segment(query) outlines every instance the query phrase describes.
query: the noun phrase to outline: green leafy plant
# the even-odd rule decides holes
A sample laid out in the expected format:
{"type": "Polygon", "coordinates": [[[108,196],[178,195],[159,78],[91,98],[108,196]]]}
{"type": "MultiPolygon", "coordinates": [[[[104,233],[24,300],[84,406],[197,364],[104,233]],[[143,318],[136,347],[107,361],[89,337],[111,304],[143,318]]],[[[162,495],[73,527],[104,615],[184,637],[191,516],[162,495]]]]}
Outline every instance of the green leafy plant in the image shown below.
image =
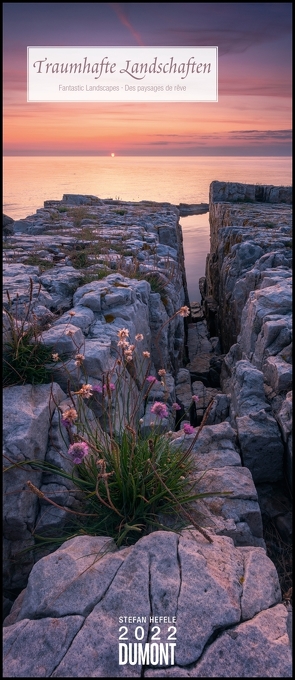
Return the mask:
{"type": "Polygon", "coordinates": [[[89,207],[85,206],[86,205],[83,205],[68,209],[68,213],[69,217],[73,219],[73,226],[78,229],[81,225],[81,221],[84,219],[93,217],[92,216],[92,215],[89,211],[89,207]]]}
{"type": "Polygon", "coordinates": [[[118,545],[135,543],[140,537],[158,529],[167,529],[167,524],[178,530],[189,523],[194,525],[194,520],[187,516],[190,503],[201,497],[196,490],[197,481],[191,477],[195,466],[191,454],[183,453],[182,449],[172,451],[167,437],[156,434],[143,438],[126,428],[121,436],[114,436],[109,442],[105,441],[104,445],[100,442],[97,449],[92,445],[91,453],[84,458],[73,478],[77,487],[84,495],[86,516],[84,521],[79,520],[79,528],[91,535],[103,535],[113,537],[118,545]]]}
{"type": "Polygon", "coordinates": [[[19,318],[18,309],[18,298],[16,302],[15,310],[13,314],[9,293],[7,291],[7,297],[10,309],[4,309],[4,336],[3,359],[3,383],[4,387],[11,385],[18,385],[27,383],[32,384],[40,384],[50,382],[50,373],[45,364],[51,360],[52,348],[44,345],[40,342],[40,326],[36,321],[32,312],[33,300],[33,282],[30,278],[30,285],[29,300],[22,318],[19,318]]]}
{"type": "MultiPolygon", "coordinates": [[[[159,433],[156,426],[150,434],[143,436],[128,425],[122,431],[108,435],[98,427],[90,434],[79,419],[84,405],[80,403],[75,424],[79,434],[75,434],[75,442],[69,447],[69,453],[76,463],[71,474],[51,464],[39,461],[25,461],[33,469],[41,469],[46,472],[54,473],[73,482],[83,498],[83,512],[78,512],[73,520],[74,511],[68,510],[71,514],[67,530],[63,535],[49,538],[37,536],[37,548],[50,544],[56,546],[64,540],[80,534],[109,536],[113,538],[118,546],[134,544],[143,536],[157,530],[180,531],[185,527],[191,526],[199,531],[211,543],[211,536],[196,522],[192,505],[199,499],[214,495],[223,495],[227,492],[198,492],[198,482],[203,473],[198,478],[195,460],[192,454],[193,445],[201,430],[200,427],[186,451],[180,446],[172,448],[168,435],[159,433]]],[[[61,507],[28,481],[28,486],[31,491],[54,506],[61,507]]],[[[71,412],[64,413],[63,422],[68,421],[67,428],[71,427],[70,420],[75,418],[75,409],[70,409],[71,412]]]]}
{"type": "Polygon", "coordinates": [[[41,271],[46,271],[44,270],[50,269],[54,266],[53,262],[41,257],[36,254],[32,254],[26,258],[23,262],[27,265],[35,266],[39,266],[41,271]]]}
{"type": "MultiPolygon", "coordinates": [[[[95,385],[88,384],[84,365],[84,356],[79,349],[75,357],[77,368],[86,380],[79,389],[71,388],[69,379],[68,391],[72,406],[62,412],[58,409],[61,431],[67,450],[67,454],[73,465],[71,473],[45,461],[31,460],[19,463],[22,467],[29,464],[32,469],[39,469],[59,476],[71,480],[78,492],[82,508],[79,512],[61,506],[42,492],[28,479],[27,483],[30,491],[57,508],[61,507],[69,513],[69,522],[67,528],[62,530],[62,534],[50,538],[52,546],[78,534],[102,535],[112,537],[118,546],[131,545],[144,535],[160,529],[179,531],[185,526],[191,526],[199,530],[208,541],[212,542],[211,536],[195,521],[193,504],[200,498],[221,494],[199,493],[196,465],[192,450],[209,413],[208,407],[198,431],[186,423],[183,427],[183,437],[179,446],[171,443],[170,436],[162,425],[162,421],[170,416],[166,402],[169,395],[166,383],[166,369],[159,369],[160,380],[149,374],[151,366],[149,351],[140,351],[140,343],[145,339],[142,334],[135,335],[134,344],[130,344],[128,328],[118,330],[117,355],[112,368],[102,375],[102,381],[95,385]],[[152,391],[154,387],[163,392],[163,401],[152,401],[152,391]],[[152,420],[144,424],[144,414],[148,404],[152,420]],[[89,406],[93,412],[89,421],[89,406]],[[186,435],[192,435],[193,439],[186,440],[186,435]]],[[[155,338],[156,345],[165,325],[177,315],[185,317],[190,313],[188,307],[184,306],[165,322],[155,338]]],[[[46,537],[37,536],[39,546],[50,545],[46,537]]],[[[172,413],[181,408],[176,404],[172,404],[172,413]]],[[[7,467],[7,471],[18,464],[7,467]]],[[[199,398],[192,396],[192,402],[199,398]]]]}
{"type": "Polygon", "coordinates": [[[110,269],[106,267],[106,268],[102,267],[104,268],[97,269],[94,273],[88,272],[84,274],[81,274],[81,277],[79,285],[84,285],[91,282],[102,279],[109,275],[112,271],[110,269]]]}
{"type": "Polygon", "coordinates": [[[69,255],[72,264],[74,268],[81,269],[86,267],[90,264],[88,251],[84,250],[80,250],[76,251],[72,251],[69,255]]]}

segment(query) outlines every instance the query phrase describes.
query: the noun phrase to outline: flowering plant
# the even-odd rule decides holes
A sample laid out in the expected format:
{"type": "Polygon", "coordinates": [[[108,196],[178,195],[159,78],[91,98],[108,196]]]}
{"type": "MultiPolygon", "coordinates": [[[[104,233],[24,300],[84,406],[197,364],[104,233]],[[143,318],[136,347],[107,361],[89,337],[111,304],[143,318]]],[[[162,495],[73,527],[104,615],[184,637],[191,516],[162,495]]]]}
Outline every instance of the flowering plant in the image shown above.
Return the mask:
{"type": "MultiPolygon", "coordinates": [[[[54,471],[62,477],[70,479],[82,496],[84,512],[76,512],[76,525],[72,532],[72,536],[80,532],[114,537],[118,546],[123,544],[130,545],[144,535],[157,529],[178,530],[187,525],[193,525],[211,542],[210,536],[195,522],[190,510],[191,503],[207,494],[198,494],[192,445],[197,437],[197,433],[186,452],[180,446],[171,448],[168,430],[169,418],[181,407],[175,402],[169,412],[168,405],[167,376],[164,368],[158,370],[160,381],[150,373],[151,368],[150,353],[146,350],[138,352],[138,346],[144,339],[142,334],[135,335],[134,343],[130,342],[128,328],[121,328],[117,334],[117,354],[113,367],[105,372],[98,384],[91,384],[84,370],[84,355],[78,346],[75,356],[75,365],[86,381],[77,389],[71,390],[69,380],[69,397],[73,404],[59,415],[62,435],[67,445],[67,455],[73,466],[72,474],[50,465],[50,473],[54,471]],[[145,422],[146,409],[151,400],[150,413],[154,421],[145,422]],[[152,400],[153,389],[157,395],[162,391],[164,401],[152,400]],[[90,407],[93,418],[89,418],[90,407]]],[[[28,461],[33,469],[47,470],[47,463],[35,461],[28,461]]],[[[190,424],[183,424],[184,435],[196,432],[190,424]]],[[[188,307],[182,307],[176,314],[185,317],[190,313],[188,307]]],[[[29,489],[40,496],[40,491],[30,482],[29,489]]],[[[59,507],[53,500],[46,498],[42,492],[42,498],[59,507]]],[[[58,355],[54,354],[53,361],[58,360],[58,355]]]]}

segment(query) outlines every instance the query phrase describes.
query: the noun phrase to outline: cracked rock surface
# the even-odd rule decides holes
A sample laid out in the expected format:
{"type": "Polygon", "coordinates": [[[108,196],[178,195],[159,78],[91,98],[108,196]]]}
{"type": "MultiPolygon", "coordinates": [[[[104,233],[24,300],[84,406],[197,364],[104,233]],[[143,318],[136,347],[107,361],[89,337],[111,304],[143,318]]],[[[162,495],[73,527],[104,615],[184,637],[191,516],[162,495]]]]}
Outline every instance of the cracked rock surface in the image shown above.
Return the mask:
{"type": "MultiPolygon", "coordinates": [[[[196,677],[216,677],[218,664],[223,676],[253,677],[264,669],[264,677],[281,677],[289,677],[291,659],[287,629],[287,609],[280,603],[281,597],[276,570],[261,547],[234,547],[232,539],[215,535],[211,545],[196,531],[187,531],[180,536],[174,533],[159,531],[141,539],[132,547],[118,550],[110,539],[84,536],[71,539],[53,553],[43,558],[33,567],[24,595],[15,604],[4,625],[4,677],[19,677],[19,670],[28,677],[140,677],[143,671],[149,677],[171,676],[196,677]],[[119,616],[141,617],[144,634],[142,645],[150,639],[152,625],[148,618],[158,616],[176,617],[177,639],[175,651],[175,666],[158,671],[154,664],[142,669],[141,665],[118,665],[119,616]]],[[[128,624],[128,640],[133,642],[137,623],[128,624]]],[[[161,624],[161,640],[167,640],[169,624],[161,624]]]]}

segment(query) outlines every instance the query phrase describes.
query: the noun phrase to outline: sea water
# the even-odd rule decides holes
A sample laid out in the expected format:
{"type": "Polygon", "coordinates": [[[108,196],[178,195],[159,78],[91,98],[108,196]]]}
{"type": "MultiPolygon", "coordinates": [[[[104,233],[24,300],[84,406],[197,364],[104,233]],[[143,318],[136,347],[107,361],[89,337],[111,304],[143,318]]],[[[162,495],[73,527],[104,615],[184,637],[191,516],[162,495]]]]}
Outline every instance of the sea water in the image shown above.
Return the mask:
{"type": "MultiPolygon", "coordinates": [[[[156,157],[50,156],[5,156],[4,161],[4,213],[15,219],[23,218],[35,212],[37,208],[43,207],[44,200],[51,199],[60,200],[64,193],[92,194],[101,198],[110,198],[131,201],[149,200],[170,202],[174,204],[208,202],[209,186],[213,180],[263,184],[284,185],[291,185],[291,157],[186,157],[176,156],[156,157]]],[[[208,213],[179,219],[183,232],[186,272],[190,301],[200,301],[198,282],[199,278],[204,275],[206,256],[210,249],[208,213]]]]}

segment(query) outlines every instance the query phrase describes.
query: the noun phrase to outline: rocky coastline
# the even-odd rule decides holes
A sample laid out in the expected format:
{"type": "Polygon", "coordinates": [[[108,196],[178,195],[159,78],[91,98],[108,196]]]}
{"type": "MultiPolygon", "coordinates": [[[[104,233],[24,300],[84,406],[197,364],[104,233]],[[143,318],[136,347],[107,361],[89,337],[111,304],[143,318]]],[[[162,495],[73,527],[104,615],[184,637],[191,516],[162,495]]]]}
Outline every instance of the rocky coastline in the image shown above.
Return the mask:
{"type": "MultiPolygon", "coordinates": [[[[142,538],[132,547],[117,549],[114,542],[105,554],[106,538],[82,536],[67,541],[56,551],[37,558],[33,550],[35,532],[46,537],[64,528],[68,513],[27,492],[26,483],[28,479],[60,505],[75,511],[80,502],[69,485],[62,488],[56,476],[19,467],[4,474],[4,607],[5,677],[131,677],[162,677],[291,677],[291,609],[287,592],[282,592],[276,568],[267,555],[262,516],[270,516],[287,544],[291,539],[290,510],[279,497],[284,479],[291,485],[292,456],[291,411],[292,404],[291,305],[291,188],[214,182],[210,186],[209,205],[211,250],[207,258],[205,278],[200,280],[201,306],[188,300],[180,216],[206,211],[208,206],[148,202],[132,203],[90,196],[65,194],[61,201],[46,200],[36,214],[14,222],[4,216],[4,340],[9,340],[11,329],[9,314],[19,318],[25,315],[31,295],[31,313],[43,325],[42,344],[53,347],[57,355],[67,352],[72,383],[78,388],[83,383],[73,355],[82,347],[89,383],[98,385],[114,354],[118,328],[127,327],[132,341],[139,332],[144,335],[144,349],[151,357],[153,373],[165,368],[168,416],[163,419],[163,431],[172,431],[171,446],[190,446],[199,427],[200,435],[192,448],[201,477],[197,486],[202,493],[229,491],[229,495],[205,497],[195,505],[212,544],[194,529],[179,534],[159,531],[142,538]],[[176,617],[177,639],[174,665],[152,663],[118,666],[118,617],[176,617]],[[195,434],[185,435],[183,428],[193,396],[199,397],[188,418],[195,434]],[[186,320],[176,314],[183,305],[191,305],[191,316],[186,320]],[[176,428],[172,404],[178,402],[181,426],[176,428]],[[204,426],[200,428],[208,403],[212,405],[204,426]],[[93,553],[104,555],[93,564],[93,553]]],[[[57,408],[67,404],[67,378],[61,361],[50,365],[54,385],[13,385],[4,388],[4,460],[19,463],[33,457],[62,465],[67,448],[58,425],[57,408]]],[[[164,389],[159,382],[150,391],[142,421],[142,431],[148,434],[152,421],[152,402],[163,399],[164,389]]],[[[167,640],[169,622],[161,624],[162,642],[167,640]]],[[[143,643],[150,643],[150,625],[146,625],[143,643]]],[[[133,641],[136,623],[130,623],[129,632],[133,641]]]]}

